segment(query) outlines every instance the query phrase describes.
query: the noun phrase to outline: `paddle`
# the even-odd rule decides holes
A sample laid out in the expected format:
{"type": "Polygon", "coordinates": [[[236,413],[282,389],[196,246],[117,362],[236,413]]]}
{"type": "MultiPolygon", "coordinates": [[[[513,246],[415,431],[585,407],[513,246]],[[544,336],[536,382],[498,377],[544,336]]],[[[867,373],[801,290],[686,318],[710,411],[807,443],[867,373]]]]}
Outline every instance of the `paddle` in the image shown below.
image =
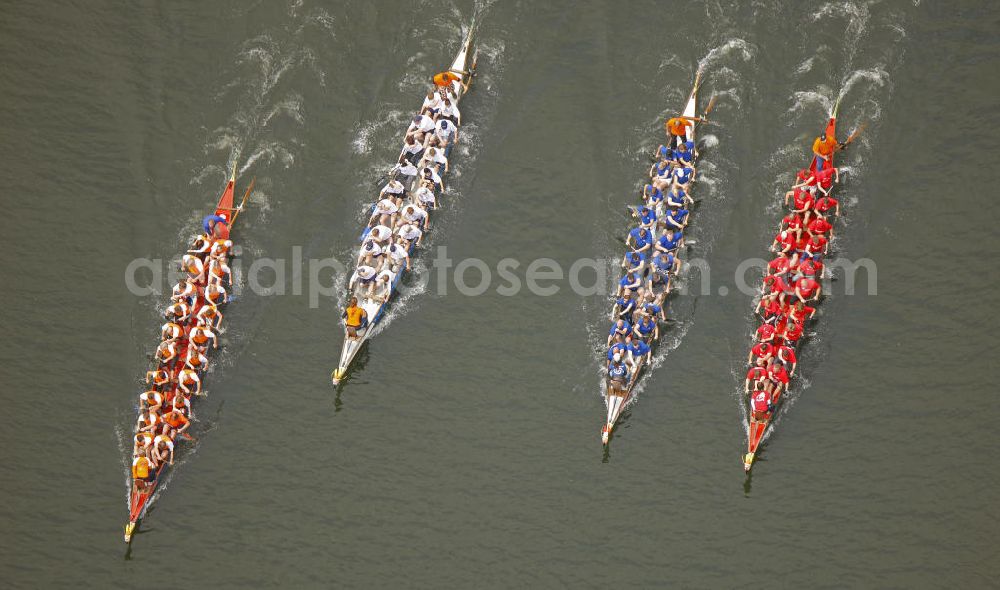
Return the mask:
{"type": "Polygon", "coordinates": [[[713,110],[715,105],[717,101],[717,95],[713,95],[711,98],[709,103],[703,113],[702,118],[707,118],[707,115],[713,110]]]}
{"type": "Polygon", "coordinates": [[[251,180],[251,181],[244,194],[240,204],[237,208],[233,209],[234,213],[232,218],[229,222],[229,226],[232,227],[232,226],[240,212],[242,211],[245,203],[255,184],[255,176],[251,180]]]}
{"type": "Polygon", "coordinates": [[[844,149],[854,141],[855,141],[862,132],[866,129],[868,125],[868,121],[864,121],[859,127],[855,129],[843,143],[838,146],[838,151],[844,149]]]}

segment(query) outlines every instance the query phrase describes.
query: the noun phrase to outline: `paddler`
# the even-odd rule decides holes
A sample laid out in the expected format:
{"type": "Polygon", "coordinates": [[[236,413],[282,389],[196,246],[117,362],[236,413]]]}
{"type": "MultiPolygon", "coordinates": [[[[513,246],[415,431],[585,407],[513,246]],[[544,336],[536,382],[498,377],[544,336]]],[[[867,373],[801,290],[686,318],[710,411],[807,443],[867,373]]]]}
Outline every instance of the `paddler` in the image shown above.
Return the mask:
{"type": "Polygon", "coordinates": [[[154,436],[148,432],[139,432],[134,436],[133,456],[143,456],[147,455],[153,442],[154,436]]]}
{"type": "Polygon", "coordinates": [[[790,375],[794,374],[795,369],[797,365],[797,359],[794,348],[785,344],[781,344],[776,347],[776,358],[787,366],[790,365],[788,371],[790,375]]]}
{"type": "Polygon", "coordinates": [[[651,348],[646,342],[639,338],[634,338],[628,346],[628,356],[630,363],[633,367],[637,366],[643,361],[647,363],[651,362],[652,356],[651,348]]]}
{"type": "Polygon", "coordinates": [[[170,436],[160,434],[154,438],[153,445],[151,453],[157,463],[162,463],[169,458],[169,464],[173,466],[174,442],[170,436]]]}
{"type": "Polygon", "coordinates": [[[803,277],[795,283],[795,293],[798,298],[798,300],[804,304],[811,300],[819,298],[822,291],[821,285],[815,279],[808,277],[803,277]]]}
{"type": "Polygon", "coordinates": [[[198,281],[200,282],[204,274],[205,270],[204,262],[202,260],[198,255],[186,254],[182,257],[181,264],[181,270],[187,272],[189,276],[189,280],[198,281]]]}
{"type": "Polygon", "coordinates": [[[184,433],[190,425],[190,422],[186,416],[181,412],[175,409],[163,416],[162,420],[165,425],[163,430],[163,434],[172,431],[170,436],[175,436],[184,433]]]}
{"type": "MultiPolygon", "coordinates": [[[[397,272],[404,268],[408,271],[411,270],[411,261],[407,249],[400,245],[393,242],[385,250],[386,260],[389,264],[389,268],[393,272],[397,272]]],[[[381,276],[377,280],[381,281],[381,276]]]]}
{"type": "Polygon", "coordinates": [[[670,253],[675,252],[679,246],[683,244],[683,232],[675,230],[671,228],[665,228],[656,242],[654,247],[656,251],[670,253]]]}
{"type": "Polygon", "coordinates": [[[774,355],[775,350],[775,346],[768,342],[759,342],[754,344],[750,352],[747,362],[749,364],[761,366],[766,365],[774,355]]]}
{"type": "Polygon", "coordinates": [[[209,283],[205,289],[204,294],[206,299],[217,306],[226,303],[228,300],[226,289],[217,283],[209,283]]]}
{"type": "Polygon", "coordinates": [[[630,323],[624,319],[619,319],[612,325],[606,345],[610,347],[613,342],[624,341],[627,336],[631,333],[632,329],[630,323]]]}
{"type": "Polygon", "coordinates": [[[750,390],[750,384],[754,383],[754,389],[757,389],[762,386],[766,386],[766,382],[768,378],[768,372],[767,368],[759,366],[752,366],[748,371],[745,378],[744,391],[749,394],[750,390]]]}
{"type": "Polygon", "coordinates": [[[772,393],[777,393],[787,388],[789,381],[789,376],[787,371],[782,363],[775,360],[767,367],[768,378],[773,385],[772,393]]]}
{"type": "Polygon", "coordinates": [[[434,136],[434,144],[443,148],[453,143],[458,143],[459,138],[457,125],[452,121],[445,119],[441,119],[436,122],[434,136]]]}
{"type": "Polygon", "coordinates": [[[138,432],[155,432],[158,427],[162,422],[160,416],[155,412],[148,410],[141,410],[137,419],[136,430],[138,432]]]}
{"type": "Polygon", "coordinates": [[[193,343],[191,343],[188,347],[184,366],[197,371],[203,371],[207,369],[208,360],[202,349],[193,343]]]}
{"type": "Polygon", "coordinates": [[[653,237],[650,230],[640,227],[634,227],[629,233],[625,241],[626,246],[631,248],[635,252],[642,253],[647,251],[651,248],[653,237]]]}
{"type": "Polygon", "coordinates": [[[845,148],[846,144],[842,143],[838,143],[835,137],[829,137],[824,133],[815,139],[812,147],[815,157],[815,170],[820,171],[831,162],[832,155],[839,149],[845,148]]]}
{"type": "Polygon", "coordinates": [[[349,304],[342,313],[345,323],[345,329],[349,338],[354,339],[358,337],[357,330],[368,326],[368,320],[367,311],[358,305],[357,297],[351,297],[349,304]]]}
{"type": "Polygon", "coordinates": [[[225,214],[212,214],[207,216],[203,220],[203,225],[204,233],[212,239],[227,239],[229,233],[228,222],[225,214]]]}
{"type": "Polygon", "coordinates": [[[151,412],[159,413],[163,403],[163,397],[157,390],[149,390],[140,394],[140,403],[151,412]]]}
{"type": "MultiPolygon", "coordinates": [[[[189,368],[185,368],[178,372],[177,378],[180,389],[186,394],[200,395],[201,391],[202,383],[198,372],[189,368]],[[193,386],[194,391],[191,390],[193,386]]],[[[184,396],[176,396],[180,397],[184,396]]]]}
{"type": "Polygon", "coordinates": [[[190,277],[182,280],[173,286],[171,300],[176,301],[186,301],[190,302],[192,298],[197,295],[197,287],[194,280],[190,277]]]}
{"type": "Polygon", "coordinates": [[[183,322],[187,320],[190,314],[190,307],[186,302],[178,301],[169,306],[165,312],[165,316],[172,319],[176,322],[183,322]]]}
{"type": "Polygon", "coordinates": [[[233,245],[233,241],[226,239],[218,239],[213,242],[208,255],[213,259],[219,259],[224,260],[228,258],[229,252],[233,245]]]}
{"type": "Polygon", "coordinates": [[[147,371],[145,378],[147,384],[149,384],[151,380],[154,386],[163,386],[171,382],[171,376],[169,372],[159,367],[158,369],[147,371]]]}
{"type": "Polygon", "coordinates": [[[674,152],[674,159],[679,165],[694,168],[693,160],[696,155],[694,147],[695,146],[694,142],[686,141],[678,144],[674,152]]]}
{"type": "Polygon", "coordinates": [[[357,267],[348,284],[348,290],[353,291],[356,287],[359,292],[367,289],[373,282],[377,273],[376,269],[371,266],[362,264],[357,267]]]}
{"type": "Polygon", "coordinates": [[[202,234],[195,237],[190,248],[186,251],[191,254],[206,254],[211,247],[212,241],[207,234],[202,234]]]}
{"type": "Polygon", "coordinates": [[[434,117],[437,120],[448,119],[457,126],[461,124],[461,115],[457,105],[450,98],[446,97],[441,102],[438,111],[434,117]]]}
{"type": "Polygon", "coordinates": [[[407,131],[407,136],[412,136],[415,143],[420,146],[422,150],[429,135],[435,131],[435,123],[433,119],[425,115],[415,115],[407,131]]]}
{"type": "Polygon", "coordinates": [[[623,355],[627,353],[627,346],[625,342],[616,342],[609,347],[607,354],[607,366],[609,369],[614,359],[615,355],[619,355],[619,359],[623,355]]]}
{"type": "Polygon", "coordinates": [[[647,340],[651,337],[656,341],[659,337],[658,324],[648,315],[644,314],[640,320],[640,321],[635,324],[633,331],[634,334],[638,339],[647,340]]]}
{"type": "Polygon", "coordinates": [[[203,326],[207,326],[211,328],[218,328],[223,318],[223,315],[215,304],[210,301],[206,301],[194,316],[199,325],[203,326]]]}
{"type": "Polygon", "coordinates": [[[214,349],[218,349],[218,339],[216,334],[207,326],[197,326],[191,329],[190,336],[191,341],[198,346],[202,347],[206,346],[211,339],[214,349]]]}
{"type": "Polygon", "coordinates": [[[167,322],[161,326],[161,340],[175,340],[180,338],[184,333],[183,327],[176,323],[172,322],[167,322]]]}
{"type": "Polygon", "coordinates": [[[160,362],[164,364],[168,363],[177,357],[178,351],[177,352],[178,340],[163,340],[158,347],[155,354],[156,357],[160,362]]]}
{"type": "Polygon", "coordinates": [[[191,417],[191,412],[190,401],[187,396],[178,394],[174,396],[172,404],[172,410],[179,411],[187,417],[191,417]]]}

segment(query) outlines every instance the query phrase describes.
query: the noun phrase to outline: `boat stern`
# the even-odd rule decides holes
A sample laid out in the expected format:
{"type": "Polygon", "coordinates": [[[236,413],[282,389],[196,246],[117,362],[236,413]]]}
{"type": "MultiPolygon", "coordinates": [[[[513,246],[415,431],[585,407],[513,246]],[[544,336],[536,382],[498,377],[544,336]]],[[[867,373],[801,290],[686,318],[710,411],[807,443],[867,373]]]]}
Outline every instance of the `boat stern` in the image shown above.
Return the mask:
{"type": "Polygon", "coordinates": [[[751,452],[744,455],[743,459],[744,465],[744,470],[746,474],[750,471],[755,457],[755,453],[751,452]]]}
{"type": "Polygon", "coordinates": [[[126,543],[130,543],[136,526],[136,522],[132,521],[125,525],[124,530],[124,540],[126,543]]]}

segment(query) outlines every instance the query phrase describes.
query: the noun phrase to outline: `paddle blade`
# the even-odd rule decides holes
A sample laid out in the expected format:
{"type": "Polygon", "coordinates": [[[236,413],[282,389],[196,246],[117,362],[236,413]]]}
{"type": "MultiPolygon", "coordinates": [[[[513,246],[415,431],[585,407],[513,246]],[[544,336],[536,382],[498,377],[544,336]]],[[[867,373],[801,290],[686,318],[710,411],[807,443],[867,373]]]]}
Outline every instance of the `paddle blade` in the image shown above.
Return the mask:
{"type": "Polygon", "coordinates": [[[867,121],[862,123],[859,127],[854,130],[845,142],[845,145],[849,145],[851,143],[867,128],[868,123],[867,121]]]}
{"type": "Polygon", "coordinates": [[[711,113],[717,101],[717,95],[713,95],[710,100],[703,114],[703,117],[707,117],[707,115],[711,113]]]}

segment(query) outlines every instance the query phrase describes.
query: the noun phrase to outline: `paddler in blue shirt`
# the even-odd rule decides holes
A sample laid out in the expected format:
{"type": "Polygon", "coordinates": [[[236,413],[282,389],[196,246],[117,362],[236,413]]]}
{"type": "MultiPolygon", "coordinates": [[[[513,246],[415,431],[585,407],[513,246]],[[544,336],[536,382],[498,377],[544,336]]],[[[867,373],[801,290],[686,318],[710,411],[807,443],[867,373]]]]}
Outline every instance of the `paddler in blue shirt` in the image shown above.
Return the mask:
{"type": "Polygon", "coordinates": [[[639,340],[646,341],[651,337],[655,339],[659,338],[658,324],[648,316],[644,316],[640,321],[636,323],[633,329],[633,333],[639,340]]]}
{"type": "Polygon", "coordinates": [[[666,197],[666,204],[672,208],[679,208],[684,207],[688,198],[686,193],[684,190],[674,186],[668,193],[666,197]]]}
{"type": "Polygon", "coordinates": [[[659,252],[673,252],[679,247],[683,240],[683,232],[668,228],[663,230],[662,234],[655,244],[655,250],[659,252]]]}
{"type": "Polygon", "coordinates": [[[619,281],[619,288],[616,295],[621,295],[623,291],[627,289],[636,290],[642,286],[642,278],[633,272],[627,272],[625,276],[619,281]]]}
{"type": "Polygon", "coordinates": [[[653,239],[652,235],[649,230],[641,227],[636,227],[630,231],[626,240],[626,246],[631,247],[633,251],[642,252],[649,249],[652,243],[653,239]]]}
{"type": "Polygon", "coordinates": [[[665,217],[664,219],[668,228],[682,230],[686,227],[689,210],[682,208],[679,209],[671,210],[665,217]]]}
{"type": "Polygon", "coordinates": [[[607,342],[607,346],[611,346],[612,342],[624,341],[624,340],[631,332],[632,328],[628,321],[623,319],[619,319],[612,325],[607,342]]]}
{"type": "Polygon", "coordinates": [[[659,189],[650,184],[645,184],[643,188],[642,197],[647,206],[654,209],[658,203],[662,202],[664,198],[663,192],[659,189]]]}
{"type": "Polygon", "coordinates": [[[224,239],[228,236],[228,232],[216,227],[220,225],[228,231],[226,216],[222,215],[212,214],[207,216],[203,220],[203,227],[205,234],[214,239],[224,239]],[[221,235],[224,232],[226,236],[221,235]]]}
{"type": "Polygon", "coordinates": [[[627,320],[631,319],[632,315],[636,308],[636,301],[632,294],[632,290],[626,289],[621,297],[617,299],[613,310],[612,317],[623,317],[627,320]]]}
{"type": "Polygon", "coordinates": [[[621,265],[626,269],[626,272],[634,272],[638,274],[642,274],[646,260],[646,256],[644,252],[637,252],[633,251],[626,254],[621,265]]]}
{"type": "Polygon", "coordinates": [[[647,206],[641,206],[636,213],[636,215],[640,221],[640,227],[644,228],[651,232],[656,222],[656,214],[647,206]]]}
{"type": "Polygon", "coordinates": [[[633,339],[628,345],[628,355],[633,367],[637,367],[640,361],[644,359],[647,363],[651,361],[651,347],[640,339],[633,339]]]}
{"type": "Polygon", "coordinates": [[[679,188],[686,189],[694,178],[695,172],[692,167],[686,165],[675,168],[671,174],[674,186],[679,188]]]}
{"type": "Polygon", "coordinates": [[[693,167],[692,163],[694,155],[692,151],[693,142],[688,141],[680,144],[674,152],[675,159],[679,165],[684,166],[693,167]]]}
{"type": "Polygon", "coordinates": [[[616,355],[620,358],[627,353],[627,345],[623,342],[615,342],[608,350],[607,356],[608,362],[608,367],[610,367],[616,355]]]}

